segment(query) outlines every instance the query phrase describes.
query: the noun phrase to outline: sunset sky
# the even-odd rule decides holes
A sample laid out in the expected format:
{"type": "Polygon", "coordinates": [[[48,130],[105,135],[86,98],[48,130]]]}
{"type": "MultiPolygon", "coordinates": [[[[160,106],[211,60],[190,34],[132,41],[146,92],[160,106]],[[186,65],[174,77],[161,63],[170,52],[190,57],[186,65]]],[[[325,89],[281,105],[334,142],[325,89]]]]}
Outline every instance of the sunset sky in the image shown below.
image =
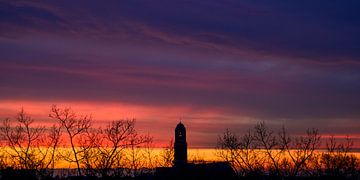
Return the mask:
{"type": "Polygon", "coordinates": [[[54,123],[48,117],[52,104],[71,108],[80,114],[91,114],[97,125],[102,126],[110,120],[136,118],[138,131],[153,135],[155,143],[166,144],[173,136],[173,130],[181,118],[188,130],[188,143],[190,147],[214,147],[218,135],[227,128],[241,134],[258,122],[265,121],[269,126],[277,128],[284,124],[292,134],[301,134],[308,128],[318,128],[321,134],[342,137],[348,134],[358,141],[360,136],[360,1],[354,0],[342,1],[314,0],[294,1],[256,1],[252,0],[236,1],[136,1],[27,1],[0,1],[0,119],[13,118],[22,107],[40,123],[49,124],[54,123]]]}

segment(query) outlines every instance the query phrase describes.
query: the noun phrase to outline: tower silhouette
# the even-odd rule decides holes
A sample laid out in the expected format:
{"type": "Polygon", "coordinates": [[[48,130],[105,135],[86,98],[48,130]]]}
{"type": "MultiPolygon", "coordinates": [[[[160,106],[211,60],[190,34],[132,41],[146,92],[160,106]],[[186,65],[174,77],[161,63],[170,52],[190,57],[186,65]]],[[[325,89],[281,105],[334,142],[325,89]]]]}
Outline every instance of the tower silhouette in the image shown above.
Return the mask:
{"type": "Polygon", "coordinates": [[[174,154],[174,166],[177,167],[181,167],[179,168],[186,166],[187,162],[187,149],[186,134],[186,130],[184,125],[180,122],[179,122],[176,127],[175,130],[175,135],[174,154]]]}

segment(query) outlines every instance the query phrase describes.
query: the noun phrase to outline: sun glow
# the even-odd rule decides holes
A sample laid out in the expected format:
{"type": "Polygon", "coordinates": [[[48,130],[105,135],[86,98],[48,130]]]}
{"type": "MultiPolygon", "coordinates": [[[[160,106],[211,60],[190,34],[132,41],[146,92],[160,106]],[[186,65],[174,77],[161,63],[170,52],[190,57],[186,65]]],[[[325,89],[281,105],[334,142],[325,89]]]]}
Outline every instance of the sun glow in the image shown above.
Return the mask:
{"type": "MultiPolygon", "coordinates": [[[[164,148],[136,148],[136,154],[139,167],[136,168],[153,168],[157,167],[164,166],[164,148]]],[[[216,162],[221,161],[225,160],[218,156],[219,150],[217,149],[188,149],[188,162],[191,163],[216,162]]],[[[56,151],[55,156],[55,160],[54,164],[49,166],[49,168],[76,168],[76,163],[65,160],[62,156],[66,155],[71,156],[71,148],[59,147],[56,151]]],[[[9,147],[0,147],[0,156],[5,159],[5,163],[10,164],[16,167],[17,165],[12,163],[11,155],[15,152],[9,147]]],[[[123,157],[120,161],[121,166],[125,168],[131,168],[129,163],[127,163],[130,159],[134,152],[131,148],[127,148],[122,150],[123,157]]],[[[29,151],[44,152],[47,150],[44,147],[39,149],[34,149],[29,151]]],[[[360,152],[352,152],[348,154],[352,154],[359,158],[360,158],[360,152]]],[[[320,154],[325,151],[318,150],[314,153],[320,154]]],[[[285,152],[283,158],[289,158],[285,152]]],[[[83,164],[81,167],[86,168],[83,164]]],[[[50,155],[45,158],[50,158],[50,155]]],[[[263,150],[257,150],[259,152],[263,150]]]]}

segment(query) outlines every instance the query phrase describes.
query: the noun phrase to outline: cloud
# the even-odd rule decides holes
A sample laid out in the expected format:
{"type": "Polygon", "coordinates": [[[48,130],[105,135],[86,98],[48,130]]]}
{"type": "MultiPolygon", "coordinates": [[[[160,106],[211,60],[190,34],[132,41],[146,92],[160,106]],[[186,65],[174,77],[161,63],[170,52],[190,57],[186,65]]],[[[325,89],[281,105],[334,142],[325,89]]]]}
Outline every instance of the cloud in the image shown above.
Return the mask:
{"type": "MultiPolygon", "coordinates": [[[[72,36],[116,43],[124,41],[152,42],[157,41],[181,47],[186,46],[194,48],[233,54],[238,57],[250,57],[254,58],[275,57],[282,60],[286,59],[292,63],[318,63],[327,65],[336,64],[359,64],[359,52],[356,45],[360,37],[356,35],[360,27],[360,23],[353,18],[358,15],[355,2],[341,3],[316,3],[308,4],[307,2],[291,3],[276,2],[272,3],[238,2],[229,2],[222,4],[210,1],[206,3],[184,2],[156,2],[148,3],[111,1],[105,4],[90,2],[85,4],[77,3],[71,5],[65,1],[53,3],[23,3],[4,4],[3,11],[5,22],[1,23],[6,29],[8,23],[19,26],[17,29],[26,29],[64,36],[72,36]]],[[[16,36],[22,36],[19,32],[16,36]]]]}
{"type": "MultiPolygon", "coordinates": [[[[298,127],[306,128],[310,124],[317,127],[331,128],[325,124],[328,120],[336,127],[334,132],[344,133],[342,121],[355,125],[360,115],[359,110],[360,73],[358,43],[360,38],[357,34],[360,23],[358,19],[357,2],[311,2],[290,3],[277,1],[271,3],[247,1],[230,1],[219,3],[211,1],[201,2],[184,2],[166,1],[149,3],[134,1],[129,2],[111,1],[101,4],[91,1],[87,3],[62,1],[52,2],[13,1],[0,3],[0,101],[15,101],[20,103],[24,101],[39,102],[61,101],[72,102],[88,102],[94,104],[118,103],[149,108],[155,107],[165,111],[169,108],[185,107],[195,134],[203,137],[207,134],[213,138],[227,126],[236,127],[240,132],[251,123],[263,120],[276,124],[288,121],[294,133],[298,127]]],[[[167,115],[168,120],[176,117],[167,115]]]]}

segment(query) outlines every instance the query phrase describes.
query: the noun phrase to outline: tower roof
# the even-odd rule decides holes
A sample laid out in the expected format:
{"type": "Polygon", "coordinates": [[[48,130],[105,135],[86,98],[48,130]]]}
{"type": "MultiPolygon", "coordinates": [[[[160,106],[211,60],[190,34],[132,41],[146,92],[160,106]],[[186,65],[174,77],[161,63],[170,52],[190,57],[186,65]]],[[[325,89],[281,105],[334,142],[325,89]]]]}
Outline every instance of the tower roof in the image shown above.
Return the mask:
{"type": "Polygon", "coordinates": [[[176,127],[176,129],[185,129],[185,126],[180,122],[179,122],[176,127]]]}

